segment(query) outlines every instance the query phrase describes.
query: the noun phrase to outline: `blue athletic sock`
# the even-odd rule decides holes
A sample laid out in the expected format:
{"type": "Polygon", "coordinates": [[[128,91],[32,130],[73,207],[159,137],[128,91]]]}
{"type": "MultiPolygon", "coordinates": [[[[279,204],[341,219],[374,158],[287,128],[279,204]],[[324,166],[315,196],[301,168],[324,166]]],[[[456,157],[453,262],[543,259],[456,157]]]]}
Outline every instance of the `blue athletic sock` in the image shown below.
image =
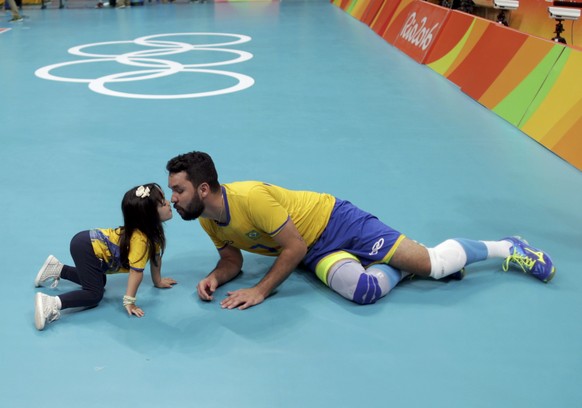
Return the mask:
{"type": "Polygon", "coordinates": [[[472,240],[461,238],[455,238],[454,240],[458,242],[463,248],[466,254],[467,258],[466,265],[487,259],[488,255],[488,251],[487,247],[484,243],[480,241],[472,240]]]}
{"type": "Polygon", "coordinates": [[[374,264],[368,267],[367,270],[374,269],[382,271],[386,276],[388,280],[390,286],[388,291],[395,287],[402,279],[402,272],[398,270],[387,264],[381,263],[379,264],[374,264]]]}

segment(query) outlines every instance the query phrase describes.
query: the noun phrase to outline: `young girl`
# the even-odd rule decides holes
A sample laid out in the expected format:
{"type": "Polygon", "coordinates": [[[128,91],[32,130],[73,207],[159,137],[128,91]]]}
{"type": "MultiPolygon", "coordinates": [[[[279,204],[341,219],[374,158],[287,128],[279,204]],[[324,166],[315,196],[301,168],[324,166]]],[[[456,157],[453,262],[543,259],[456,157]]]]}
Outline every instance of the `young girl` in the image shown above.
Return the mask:
{"type": "Polygon", "coordinates": [[[50,296],[37,292],[35,300],[35,325],[38,330],[43,330],[46,324],[56,320],[60,317],[60,310],[78,307],[96,307],[103,298],[106,281],[106,273],[129,273],[128,282],[123,304],[128,314],[143,317],[144,311],[135,304],[137,291],[143,277],[143,272],[147,262],[151,261],[150,267],[153,284],[159,288],[171,288],[176,282],[173,278],[161,278],[161,256],[165,247],[165,236],[162,223],[172,218],[172,210],[159,185],[152,183],[130,189],[125,195],[121,206],[125,225],[114,229],[94,229],[78,233],[71,241],[70,250],[76,267],[64,265],[50,254],[36,276],[35,286],[39,287],[42,282],[53,279],[52,288],[57,287],[60,277],[81,285],[82,289],[55,296],[50,296]]]}

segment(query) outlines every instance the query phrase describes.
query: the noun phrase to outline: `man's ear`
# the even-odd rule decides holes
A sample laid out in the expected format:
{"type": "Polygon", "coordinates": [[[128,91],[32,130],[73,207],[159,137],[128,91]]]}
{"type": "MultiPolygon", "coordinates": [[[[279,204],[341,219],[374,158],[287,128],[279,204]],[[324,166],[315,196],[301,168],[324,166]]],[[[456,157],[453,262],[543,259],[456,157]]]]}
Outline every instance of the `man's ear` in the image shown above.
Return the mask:
{"type": "Polygon", "coordinates": [[[204,199],[205,198],[209,195],[210,191],[210,187],[208,183],[204,182],[205,183],[201,183],[198,187],[198,191],[200,195],[200,197],[204,199]]]}

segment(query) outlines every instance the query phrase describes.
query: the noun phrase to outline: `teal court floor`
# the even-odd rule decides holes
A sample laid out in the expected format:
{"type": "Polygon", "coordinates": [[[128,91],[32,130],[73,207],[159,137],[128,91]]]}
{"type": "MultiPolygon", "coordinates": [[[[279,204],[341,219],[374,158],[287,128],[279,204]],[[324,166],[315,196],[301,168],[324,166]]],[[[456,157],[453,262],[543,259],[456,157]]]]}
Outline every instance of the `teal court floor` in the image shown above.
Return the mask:
{"type": "MultiPolygon", "coordinates": [[[[5,407],[394,407],[547,407],[574,408],[582,406],[582,275],[579,263],[582,245],[582,173],[459,91],[451,83],[394,49],[367,27],[326,1],[291,1],[258,3],[150,4],[123,10],[71,7],[64,10],[25,8],[25,21],[10,25],[6,14],[0,26],[11,30],[0,33],[0,154],[2,258],[0,377],[0,406],[5,407]],[[70,264],[69,241],[76,232],[95,227],[115,227],[121,223],[120,201],[124,192],[135,185],[156,181],[167,189],[166,163],[172,156],[196,149],[213,155],[222,182],[256,179],[291,188],[327,192],[351,201],[409,236],[431,247],[448,238],[496,239],[517,234],[550,253],[558,269],[549,285],[517,271],[502,272],[499,260],[469,266],[465,280],[446,282],[416,279],[405,281],[375,305],[357,306],[332,293],[311,274],[298,269],[265,303],[244,311],[223,311],[216,302],[204,303],[197,298],[195,284],[215,266],[217,253],[197,222],[184,222],[177,214],[165,225],[168,242],[162,273],[180,282],[171,290],[158,290],[145,277],[138,296],[147,316],[130,319],[121,306],[126,276],[110,276],[104,301],[92,310],[67,312],[41,332],[34,329],[34,276],[49,253],[70,264]]],[[[230,290],[251,285],[260,279],[274,260],[247,254],[243,276],[219,289],[218,298],[230,290]]],[[[62,281],[56,290],[40,289],[57,295],[76,287],[62,281]]]]}

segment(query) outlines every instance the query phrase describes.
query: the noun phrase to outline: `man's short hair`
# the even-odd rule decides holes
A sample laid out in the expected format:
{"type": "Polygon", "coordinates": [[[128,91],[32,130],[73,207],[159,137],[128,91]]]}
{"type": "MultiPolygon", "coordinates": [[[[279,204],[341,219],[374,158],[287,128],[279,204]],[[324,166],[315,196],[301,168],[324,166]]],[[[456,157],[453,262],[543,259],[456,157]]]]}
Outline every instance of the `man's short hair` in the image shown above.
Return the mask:
{"type": "Polygon", "coordinates": [[[218,175],[212,158],[207,153],[196,151],[176,156],[167,162],[166,169],[170,174],[182,172],[186,172],[188,180],[192,183],[195,188],[203,183],[207,182],[213,192],[217,191],[220,187],[218,180],[218,175]]]}

